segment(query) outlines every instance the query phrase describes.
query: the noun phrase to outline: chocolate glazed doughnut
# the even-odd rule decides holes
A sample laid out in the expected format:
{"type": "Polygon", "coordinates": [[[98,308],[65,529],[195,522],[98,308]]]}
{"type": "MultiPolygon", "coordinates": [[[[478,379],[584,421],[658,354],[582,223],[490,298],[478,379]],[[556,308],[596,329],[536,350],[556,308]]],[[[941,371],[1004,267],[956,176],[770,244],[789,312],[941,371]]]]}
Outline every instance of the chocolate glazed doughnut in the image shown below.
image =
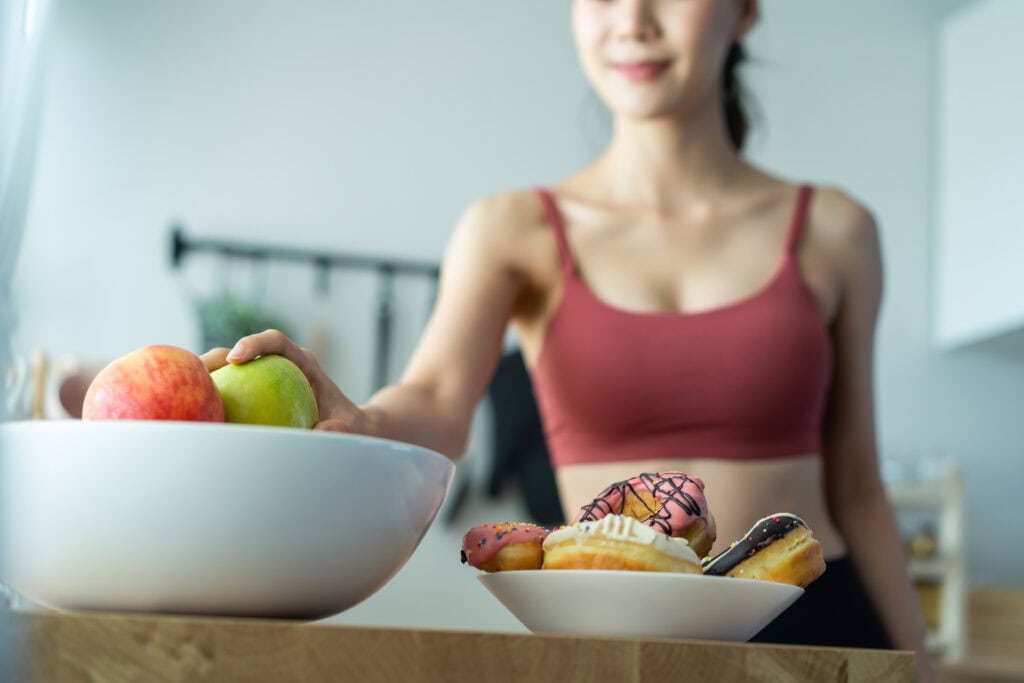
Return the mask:
{"type": "Polygon", "coordinates": [[[825,570],[821,547],[804,520],[790,513],[778,513],[758,520],[742,539],[731,544],[729,548],[714,557],[704,558],[702,564],[703,574],[747,578],[780,582],[805,587],[820,576],[825,570]]]}

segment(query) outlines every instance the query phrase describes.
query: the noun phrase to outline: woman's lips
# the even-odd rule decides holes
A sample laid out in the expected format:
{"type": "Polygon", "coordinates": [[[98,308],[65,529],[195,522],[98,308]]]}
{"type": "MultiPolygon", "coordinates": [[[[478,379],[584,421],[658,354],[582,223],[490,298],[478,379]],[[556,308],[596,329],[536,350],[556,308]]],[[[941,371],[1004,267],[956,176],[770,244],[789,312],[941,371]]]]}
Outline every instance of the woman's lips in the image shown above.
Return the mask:
{"type": "Polygon", "coordinates": [[[616,63],[613,68],[627,78],[634,81],[645,81],[654,79],[667,69],[669,61],[642,61],[640,62],[616,63]]]}

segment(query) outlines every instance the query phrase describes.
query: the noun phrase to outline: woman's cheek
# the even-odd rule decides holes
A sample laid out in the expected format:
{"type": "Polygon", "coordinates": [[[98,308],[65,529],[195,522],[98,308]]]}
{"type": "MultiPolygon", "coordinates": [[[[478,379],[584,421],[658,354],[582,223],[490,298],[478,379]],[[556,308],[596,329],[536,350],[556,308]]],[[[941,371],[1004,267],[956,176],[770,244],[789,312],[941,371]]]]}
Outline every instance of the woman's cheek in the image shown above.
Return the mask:
{"type": "Polygon", "coordinates": [[[599,8],[591,7],[594,3],[589,0],[576,0],[573,5],[572,16],[573,33],[580,52],[598,50],[607,22],[599,8]]]}
{"type": "MultiPolygon", "coordinates": [[[[578,59],[584,71],[593,82],[600,77],[603,61],[602,49],[603,23],[589,11],[576,10],[573,27],[578,59]]],[[[588,0],[582,0],[584,4],[588,0]]]]}

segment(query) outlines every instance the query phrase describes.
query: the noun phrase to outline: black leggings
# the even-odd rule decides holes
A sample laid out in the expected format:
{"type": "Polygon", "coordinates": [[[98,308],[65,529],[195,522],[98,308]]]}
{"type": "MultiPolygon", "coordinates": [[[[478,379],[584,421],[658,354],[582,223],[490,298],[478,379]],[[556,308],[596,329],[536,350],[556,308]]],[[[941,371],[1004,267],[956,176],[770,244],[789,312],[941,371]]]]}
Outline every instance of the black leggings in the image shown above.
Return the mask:
{"type": "Polygon", "coordinates": [[[851,561],[844,557],[828,561],[825,573],[806,588],[806,592],[789,608],[751,639],[751,642],[859,648],[888,649],[893,648],[883,625],[861,582],[851,561]]]}

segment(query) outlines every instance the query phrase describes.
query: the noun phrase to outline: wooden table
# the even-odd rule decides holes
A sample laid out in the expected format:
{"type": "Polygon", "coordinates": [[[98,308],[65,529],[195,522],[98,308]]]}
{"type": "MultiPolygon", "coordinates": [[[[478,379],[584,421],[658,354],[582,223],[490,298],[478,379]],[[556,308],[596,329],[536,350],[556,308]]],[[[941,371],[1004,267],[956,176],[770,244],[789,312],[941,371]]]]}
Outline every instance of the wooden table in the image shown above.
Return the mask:
{"type": "Polygon", "coordinates": [[[353,681],[361,683],[478,681],[488,683],[547,681],[628,683],[633,682],[758,680],[763,681],[913,681],[913,653],[694,641],[653,640],[371,628],[265,620],[115,614],[0,611],[0,633],[13,653],[0,672],[0,680],[33,683],[159,681],[353,681]]]}

